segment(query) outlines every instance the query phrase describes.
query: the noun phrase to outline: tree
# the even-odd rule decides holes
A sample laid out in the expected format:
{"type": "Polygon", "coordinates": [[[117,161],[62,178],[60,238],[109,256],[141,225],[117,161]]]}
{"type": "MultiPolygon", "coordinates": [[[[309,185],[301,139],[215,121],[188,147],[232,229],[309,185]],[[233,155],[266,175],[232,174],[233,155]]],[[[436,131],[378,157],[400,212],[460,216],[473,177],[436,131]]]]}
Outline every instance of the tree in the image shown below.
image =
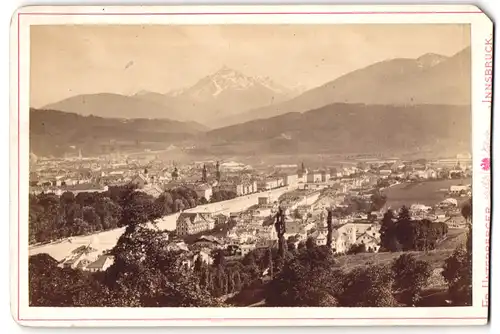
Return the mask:
{"type": "Polygon", "coordinates": [[[89,225],[90,229],[90,231],[98,231],[102,229],[101,219],[100,218],[93,207],[85,206],[87,207],[83,207],[83,218],[85,222],[89,225]]]}
{"type": "Polygon", "coordinates": [[[155,199],[151,196],[141,192],[136,192],[134,191],[128,195],[126,199],[124,200],[125,204],[123,207],[122,215],[120,223],[121,226],[135,226],[149,222],[162,216],[160,211],[159,213],[158,207],[155,203],[155,199]]]}
{"type": "Polygon", "coordinates": [[[388,210],[385,214],[381,222],[380,232],[381,244],[381,251],[389,251],[394,252],[400,250],[400,246],[397,239],[396,230],[396,226],[394,220],[394,214],[392,210],[388,210]]]}
{"type": "Polygon", "coordinates": [[[308,237],[306,241],[306,242],[305,246],[307,250],[312,249],[316,247],[316,243],[314,239],[315,238],[309,237],[308,237]]]}
{"type": "Polygon", "coordinates": [[[347,254],[354,254],[365,253],[367,252],[366,245],[362,243],[360,244],[353,244],[349,249],[347,252],[347,254]]]}
{"type": "Polygon", "coordinates": [[[379,192],[381,191],[377,191],[371,195],[371,206],[370,211],[377,211],[382,209],[385,205],[387,201],[387,196],[381,193],[379,192]]]}
{"type": "Polygon", "coordinates": [[[71,307],[78,306],[106,306],[105,299],[108,293],[106,289],[96,280],[79,270],[58,268],[57,261],[46,254],[37,254],[29,258],[29,306],[71,307]]]}
{"type": "Polygon", "coordinates": [[[392,269],[394,276],[394,283],[393,287],[395,291],[400,293],[402,301],[407,305],[413,306],[420,300],[421,296],[420,296],[422,289],[426,287],[429,279],[432,273],[432,269],[429,263],[425,261],[417,260],[413,254],[404,253],[394,261],[393,260],[392,269]]]}
{"type": "Polygon", "coordinates": [[[332,305],[336,304],[336,297],[339,293],[339,289],[342,281],[342,272],[334,267],[335,261],[331,252],[324,252],[318,248],[310,250],[303,249],[296,257],[290,259],[284,264],[283,268],[268,285],[266,289],[266,304],[273,306],[291,307],[298,306],[319,306],[332,305]]]}
{"type": "Polygon", "coordinates": [[[404,251],[412,251],[410,250],[425,251],[435,249],[439,238],[443,237],[448,230],[440,224],[436,224],[426,219],[420,220],[399,219],[395,227],[395,231],[398,242],[400,243],[404,251]]]}
{"type": "Polygon", "coordinates": [[[275,220],[275,227],[278,237],[278,244],[279,254],[282,259],[285,255],[285,247],[286,247],[285,243],[284,234],[286,233],[285,214],[283,208],[280,206],[276,215],[275,220]]]}
{"type": "Polygon", "coordinates": [[[242,289],[242,285],[241,278],[239,271],[235,271],[233,274],[234,290],[236,291],[240,291],[242,289]]]}
{"type": "Polygon", "coordinates": [[[333,209],[329,208],[327,210],[327,230],[328,228],[327,237],[327,247],[332,248],[332,244],[333,228],[333,224],[332,219],[333,221],[333,215],[332,210],[333,209]]]}
{"type": "Polygon", "coordinates": [[[174,201],[172,196],[170,192],[167,191],[163,193],[156,199],[156,202],[160,209],[162,213],[162,215],[167,215],[173,213],[171,212],[175,212],[174,207],[174,201]]]}
{"type": "Polygon", "coordinates": [[[469,228],[465,245],[458,246],[450,257],[446,259],[442,274],[448,285],[448,292],[455,305],[464,306],[468,306],[472,305],[472,228],[470,225],[469,228]]]}
{"type": "Polygon", "coordinates": [[[201,288],[200,278],[192,271],[185,269],[184,262],[185,257],[182,252],[170,248],[165,241],[165,236],[163,232],[138,225],[135,229],[126,229],[111,252],[115,257],[115,263],[108,269],[107,282],[108,286],[117,293],[116,299],[120,306],[165,307],[205,307],[216,306],[221,304],[205,290],[201,288]]]}
{"type": "Polygon", "coordinates": [[[358,267],[354,269],[344,277],[342,293],[339,298],[340,305],[344,307],[392,307],[397,304],[392,292],[393,278],[390,266],[380,265],[371,265],[364,268],[358,267]]]}
{"type": "Polygon", "coordinates": [[[462,208],[461,209],[462,216],[464,217],[467,222],[467,223],[471,224],[472,222],[472,199],[470,199],[470,200],[463,204],[462,208]]]}
{"type": "Polygon", "coordinates": [[[376,186],[378,188],[386,188],[390,186],[390,184],[388,180],[386,179],[378,179],[376,186]]]}
{"type": "Polygon", "coordinates": [[[101,223],[104,230],[112,229],[117,227],[122,215],[122,208],[118,204],[108,197],[102,196],[98,198],[98,199],[95,205],[95,212],[100,218],[101,223]]]}
{"type": "Polygon", "coordinates": [[[201,275],[203,271],[204,267],[204,263],[201,257],[201,255],[198,255],[196,259],[193,267],[193,271],[198,274],[201,275]]]}
{"type": "Polygon", "coordinates": [[[406,220],[410,220],[411,218],[409,210],[406,206],[403,205],[400,210],[399,212],[398,219],[399,221],[406,220]]]}
{"type": "Polygon", "coordinates": [[[222,267],[220,268],[225,268],[226,264],[226,260],[224,254],[225,253],[221,250],[216,250],[213,254],[214,261],[212,265],[216,268],[222,267]]]}
{"type": "Polygon", "coordinates": [[[266,252],[266,261],[265,265],[268,269],[269,267],[269,272],[268,272],[271,279],[274,277],[273,265],[273,257],[272,250],[270,247],[266,252]]]}

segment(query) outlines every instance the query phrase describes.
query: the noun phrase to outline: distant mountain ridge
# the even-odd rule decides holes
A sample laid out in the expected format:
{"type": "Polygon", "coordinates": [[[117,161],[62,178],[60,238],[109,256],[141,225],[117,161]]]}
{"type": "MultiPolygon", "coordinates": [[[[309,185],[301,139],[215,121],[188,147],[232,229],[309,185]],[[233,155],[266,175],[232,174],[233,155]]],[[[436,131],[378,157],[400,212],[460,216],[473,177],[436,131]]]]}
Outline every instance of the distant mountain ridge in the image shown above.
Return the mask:
{"type": "Polygon", "coordinates": [[[233,90],[240,91],[244,91],[250,88],[265,88],[277,94],[292,95],[294,91],[278,84],[268,77],[251,77],[225,66],[224,66],[213,74],[200,79],[197,83],[190,87],[178,90],[171,91],[166,93],[167,96],[176,97],[182,96],[186,98],[204,100],[208,98],[215,98],[223,92],[233,90]]]}
{"type": "Polygon", "coordinates": [[[405,153],[431,151],[436,153],[470,151],[471,141],[471,111],[469,106],[430,105],[395,106],[336,103],[303,113],[293,112],[265,119],[261,119],[209,131],[204,136],[203,142],[208,146],[221,148],[247,154],[253,150],[259,154],[272,153],[276,154],[285,153],[291,154],[318,153],[380,152],[385,153],[396,152],[405,153]]]}
{"type": "Polygon", "coordinates": [[[228,67],[224,66],[214,73],[201,79],[192,86],[165,93],[153,92],[144,90],[130,96],[111,93],[85,94],[72,97],[48,105],[42,108],[76,113],[82,115],[93,115],[103,117],[132,119],[136,118],[169,119],[181,121],[195,121],[211,126],[218,126],[218,119],[236,115],[246,111],[284,101],[298,95],[301,91],[294,89],[290,89],[279,84],[267,77],[253,77],[245,75],[228,67]]]}
{"type": "Polygon", "coordinates": [[[450,57],[429,53],[415,59],[399,58],[379,62],[351,72],[321,86],[307,91],[292,99],[266,107],[255,109],[241,114],[236,117],[229,117],[220,121],[221,127],[246,122],[251,120],[267,118],[291,112],[303,112],[325,106],[334,103],[358,103],[370,105],[421,105],[425,104],[448,105],[471,105],[471,55],[470,46],[450,57]]]}
{"type": "Polygon", "coordinates": [[[287,100],[299,94],[298,90],[290,89],[279,84],[267,77],[251,77],[225,66],[216,72],[201,79],[192,86],[162,94],[155,92],[141,92],[133,96],[143,99],[169,106],[176,110],[182,110],[185,117],[197,120],[211,127],[217,127],[219,118],[236,117],[241,113],[256,108],[270,105],[287,100]]]}
{"type": "Polygon", "coordinates": [[[80,148],[86,154],[100,154],[132,149],[143,150],[157,144],[163,148],[173,143],[178,143],[193,138],[201,132],[207,129],[203,126],[194,122],[183,122],[161,119],[131,119],[105,118],[93,116],[86,116],[54,110],[40,110],[31,108],[30,113],[30,151],[40,156],[60,156],[66,153],[74,153],[72,146],[80,148]]]}
{"type": "Polygon", "coordinates": [[[141,149],[173,145],[194,148],[191,152],[202,152],[210,154],[280,154],[368,152],[453,152],[470,151],[471,137],[471,62],[470,47],[450,57],[429,53],[414,59],[401,58],[382,61],[349,73],[323,85],[297,95],[297,91],[279,85],[269,78],[249,77],[227,67],[201,79],[193,86],[166,93],[143,91],[131,96],[107,93],[83,95],[67,99],[51,105],[56,110],[32,110],[30,117],[31,144],[35,154],[61,154],[71,145],[85,145],[89,151],[102,152],[111,149],[141,149]],[[114,115],[115,120],[95,116],[114,115]],[[251,105],[260,105],[250,111],[246,111],[251,105]],[[80,115],[97,115],[84,117],[80,115]]]}
{"type": "Polygon", "coordinates": [[[149,100],[142,99],[134,97],[111,93],[99,93],[95,94],[86,94],[74,96],[46,106],[40,109],[51,110],[55,110],[74,113],[84,116],[94,115],[95,116],[110,118],[140,118],[163,119],[177,119],[176,112],[169,107],[160,103],[149,100]]]}

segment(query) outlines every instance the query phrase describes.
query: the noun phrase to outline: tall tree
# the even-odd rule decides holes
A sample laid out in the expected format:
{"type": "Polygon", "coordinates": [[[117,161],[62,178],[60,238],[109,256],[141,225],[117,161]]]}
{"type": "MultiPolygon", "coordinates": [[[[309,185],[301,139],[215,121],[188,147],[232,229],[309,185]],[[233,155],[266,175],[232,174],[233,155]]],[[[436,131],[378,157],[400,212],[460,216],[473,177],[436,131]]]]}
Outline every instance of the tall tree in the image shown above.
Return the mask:
{"type": "Polygon", "coordinates": [[[395,251],[399,251],[400,249],[399,243],[397,239],[394,213],[392,210],[388,210],[385,214],[381,222],[380,232],[381,244],[381,251],[389,251],[393,252],[395,251]]]}
{"type": "Polygon", "coordinates": [[[240,291],[242,287],[241,277],[239,271],[235,271],[233,274],[234,290],[236,291],[240,291]]]}
{"type": "Polygon", "coordinates": [[[266,261],[265,265],[268,269],[269,276],[271,277],[271,280],[274,276],[273,261],[272,250],[270,247],[266,252],[266,261]]]}
{"type": "Polygon", "coordinates": [[[284,234],[286,233],[285,214],[283,208],[280,206],[276,215],[275,220],[275,227],[278,237],[278,242],[279,256],[283,258],[284,258],[285,254],[285,246],[286,248],[284,234]]]}
{"type": "Polygon", "coordinates": [[[327,210],[327,230],[328,228],[327,237],[327,247],[331,249],[332,247],[333,228],[333,224],[332,219],[333,221],[333,215],[332,210],[333,209],[329,208],[327,210]]]}

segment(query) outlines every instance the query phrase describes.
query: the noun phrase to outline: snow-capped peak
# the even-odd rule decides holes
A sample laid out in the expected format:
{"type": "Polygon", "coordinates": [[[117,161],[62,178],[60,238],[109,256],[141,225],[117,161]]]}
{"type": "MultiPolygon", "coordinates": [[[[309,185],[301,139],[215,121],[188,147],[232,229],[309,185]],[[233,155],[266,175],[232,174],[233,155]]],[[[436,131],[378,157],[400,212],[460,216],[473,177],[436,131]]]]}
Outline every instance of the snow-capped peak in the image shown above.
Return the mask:
{"type": "Polygon", "coordinates": [[[241,73],[224,65],[219,70],[197,82],[194,86],[166,93],[170,96],[187,96],[198,99],[215,98],[226,91],[242,91],[254,88],[266,88],[278,94],[288,94],[290,90],[274,82],[268,77],[251,77],[241,73]]]}
{"type": "Polygon", "coordinates": [[[234,70],[233,70],[226,66],[224,66],[212,75],[208,77],[213,84],[217,90],[213,95],[217,95],[223,90],[232,89],[241,90],[246,89],[256,84],[256,81],[252,78],[234,70]]]}

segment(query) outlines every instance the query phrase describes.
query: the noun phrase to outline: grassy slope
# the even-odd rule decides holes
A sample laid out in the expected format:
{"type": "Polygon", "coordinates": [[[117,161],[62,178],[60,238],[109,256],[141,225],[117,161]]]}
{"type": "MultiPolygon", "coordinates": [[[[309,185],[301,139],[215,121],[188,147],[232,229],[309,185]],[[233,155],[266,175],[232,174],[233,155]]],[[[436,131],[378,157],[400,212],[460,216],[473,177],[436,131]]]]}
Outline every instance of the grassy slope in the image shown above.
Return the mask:
{"type": "MultiPolygon", "coordinates": [[[[434,270],[429,280],[428,286],[424,289],[423,294],[424,297],[419,306],[445,306],[444,300],[447,298],[446,293],[446,284],[441,274],[440,270],[443,266],[446,259],[451,256],[455,248],[465,242],[466,230],[462,229],[450,229],[447,238],[440,242],[435,250],[427,252],[409,252],[415,255],[418,260],[424,260],[429,262],[434,270]]],[[[359,266],[365,266],[370,263],[375,264],[389,264],[403,253],[402,252],[394,253],[387,253],[367,253],[351,255],[346,255],[337,257],[338,266],[345,271],[349,271],[359,266]]],[[[264,294],[263,288],[257,288],[245,292],[245,296],[239,296],[241,299],[247,301],[242,305],[248,305],[252,307],[265,307],[264,294]]],[[[234,305],[241,306],[237,301],[234,305]]]]}

